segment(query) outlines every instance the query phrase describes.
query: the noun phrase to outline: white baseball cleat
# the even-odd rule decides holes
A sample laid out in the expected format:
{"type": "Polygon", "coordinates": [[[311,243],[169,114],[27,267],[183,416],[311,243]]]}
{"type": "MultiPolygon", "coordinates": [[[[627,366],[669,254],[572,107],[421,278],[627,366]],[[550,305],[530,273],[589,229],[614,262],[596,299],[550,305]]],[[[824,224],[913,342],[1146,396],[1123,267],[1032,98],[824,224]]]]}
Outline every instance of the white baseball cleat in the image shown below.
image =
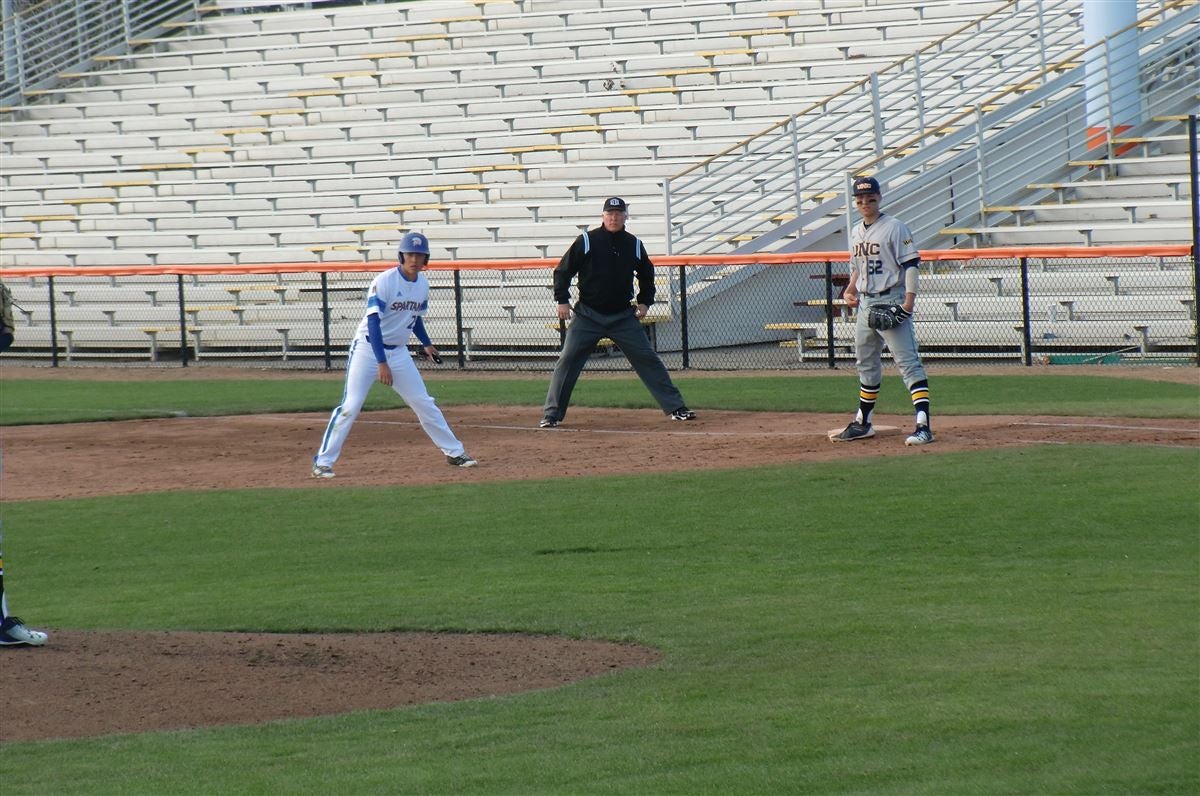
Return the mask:
{"type": "Polygon", "coordinates": [[[48,641],[48,635],[44,632],[27,628],[19,618],[14,616],[9,616],[0,623],[0,646],[15,646],[19,645],[42,646],[48,641]]]}
{"type": "Polygon", "coordinates": [[[910,446],[921,445],[933,443],[935,439],[930,429],[927,425],[916,426],[915,432],[905,439],[905,445],[910,446]]]}
{"type": "Polygon", "coordinates": [[[315,478],[331,478],[335,477],[335,473],[333,471],[331,466],[314,464],[312,468],[312,476],[315,478]]]}

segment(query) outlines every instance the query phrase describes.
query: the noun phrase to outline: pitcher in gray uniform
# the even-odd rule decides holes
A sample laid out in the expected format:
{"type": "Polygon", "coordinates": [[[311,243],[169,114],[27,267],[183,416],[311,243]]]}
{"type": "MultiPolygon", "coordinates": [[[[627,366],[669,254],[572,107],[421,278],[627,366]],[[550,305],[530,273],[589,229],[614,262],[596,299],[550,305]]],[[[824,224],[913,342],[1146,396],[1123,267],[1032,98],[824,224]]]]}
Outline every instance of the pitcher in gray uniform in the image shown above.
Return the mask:
{"type": "Polygon", "coordinates": [[[606,336],[617,344],[666,415],[676,421],[692,421],[696,416],[686,405],[663,363],[651,346],[641,324],[654,300],[655,290],[653,265],[640,240],[624,229],[629,207],[622,198],[612,197],[604,201],[601,225],[580,235],[564,254],[552,275],[558,317],[562,322],[571,319],[570,290],[572,279],[577,277],[579,297],[548,390],[539,427],[546,428],[557,427],[565,418],[573,389],[597,342],[606,336]],[[635,276],[638,289],[635,300],[633,287],[635,276]]]}
{"type": "Polygon", "coordinates": [[[856,361],[860,384],[859,407],[853,420],[842,432],[829,436],[834,442],[849,442],[875,437],[871,419],[882,381],[882,352],[885,341],[910,392],[915,415],[915,431],[904,440],[906,445],[922,445],[934,442],[930,424],[928,380],[920,358],[912,320],[917,292],[920,255],[914,244],[912,233],[902,221],[880,211],[881,191],[878,181],[871,177],[857,177],[852,188],[854,203],[862,219],[852,230],[850,245],[850,281],[843,295],[848,307],[858,308],[856,327],[856,361]],[[868,324],[869,309],[876,305],[892,307],[899,324],[886,330],[873,328],[868,324]]]}

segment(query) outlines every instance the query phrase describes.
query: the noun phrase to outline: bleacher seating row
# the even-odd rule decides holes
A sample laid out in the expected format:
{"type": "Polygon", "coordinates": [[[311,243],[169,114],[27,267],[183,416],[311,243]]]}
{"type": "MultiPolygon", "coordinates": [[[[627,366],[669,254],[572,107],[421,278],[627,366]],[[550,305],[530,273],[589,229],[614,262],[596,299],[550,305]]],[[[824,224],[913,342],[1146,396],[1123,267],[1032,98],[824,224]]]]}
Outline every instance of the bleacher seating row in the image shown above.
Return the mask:
{"type": "Polygon", "coordinates": [[[427,226],[438,258],[547,256],[598,215],[589,199],[620,192],[647,221],[638,231],[652,250],[662,250],[660,179],[861,78],[871,70],[1002,5],[998,2],[931,0],[917,5],[830,1],[808,11],[779,3],[666,1],[632,5],[590,2],[543,4],[422,3],[292,9],[284,13],[221,13],[179,26],[175,35],[144,41],[131,54],[102,57],[108,68],[74,73],[77,84],[35,93],[38,103],[8,110],[2,135],[0,266],[315,261],[388,256],[393,243],[407,228],[427,226]]]}
{"type": "MultiPolygon", "coordinates": [[[[177,25],[175,35],[140,41],[135,52],[102,56],[106,68],[75,73],[76,84],[33,93],[32,104],[0,110],[0,266],[270,263],[391,258],[402,232],[418,227],[430,235],[436,260],[555,256],[598,217],[599,198],[620,193],[633,207],[631,226],[652,253],[664,251],[661,180],[987,13],[1006,4],[992,0],[919,0],[915,3],[825,0],[816,9],[775,0],[560,0],[556,2],[432,2],[289,8],[291,0],[207,7],[201,20],[177,25]]],[[[55,318],[73,356],[107,355],[122,347],[152,355],[188,340],[198,356],[310,355],[326,341],[313,288],[281,274],[274,284],[224,283],[214,276],[189,285],[181,324],[174,282],[120,285],[109,290],[59,289],[55,318]]],[[[1193,312],[1168,272],[1089,272],[1031,275],[1038,323],[1072,324],[1072,336],[1102,322],[1185,322],[1193,312]]],[[[1123,193],[1093,203],[1083,224],[1055,205],[991,207],[989,213],[1035,222],[1045,235],[1108,240],[1111,214],[1158,216],[1136,234],[1172,229],[1187,195],[1177,179],[1178,141],[1150,142],[1121,165],[1119,178],[1156,199],[1130,206],[1123,193]]],[[[559,333],[546,322],[550,298],[544,282],[466,296],[462,308],[466,350],[553,357],[559,333]]],[[[935,329],[1011,329],[1019,284],[1012,270],[924,276],[922,317],[935,329]]],[[[330,317],[335,347],[343,347],[361,314],[362,279],[339,286],[330,317]]],[[[18,316],[30,338],[50,346],[45,286],[33,285],[18,316]]],[[[1015,40],[993,47],[978,69],[1003,77],[1012,52],[1029,43],[1015,40]]],[[[436,302],[430,329],[457,346],[452,302],[436,302]]],[[[928,84],[965,85],[971,70],[929,66],[928,84]]],[[[1007,234],[990,228],[947,231],[966,240],[1007,234]]],[[[1063,197],[1106,189],[1067,183],[1053,189],[1063,197]]],[[[787,175],[794,157],[762,158],[787,175]]],[[[721,241],[725,251],[746,242],[734,232],[721,241]]],[[[815,155],[799,144],[800,160],[815,155]]]]}

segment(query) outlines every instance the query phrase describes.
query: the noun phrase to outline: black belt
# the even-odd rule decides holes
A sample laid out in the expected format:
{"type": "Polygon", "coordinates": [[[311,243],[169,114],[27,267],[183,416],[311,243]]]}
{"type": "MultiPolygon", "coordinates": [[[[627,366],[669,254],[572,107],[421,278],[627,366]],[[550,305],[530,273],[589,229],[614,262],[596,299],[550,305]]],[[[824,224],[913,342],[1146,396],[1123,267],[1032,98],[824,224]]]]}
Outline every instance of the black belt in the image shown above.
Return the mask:
{"type": "MultiPolygon", "coordinates": [[[[386,350],[394,350],[398,348],[398,345],[390,345],[385,343],[381,346],[386,350]]],[[[364,335],[364,339],[371,343],[369,335],[364,335]]]]}

